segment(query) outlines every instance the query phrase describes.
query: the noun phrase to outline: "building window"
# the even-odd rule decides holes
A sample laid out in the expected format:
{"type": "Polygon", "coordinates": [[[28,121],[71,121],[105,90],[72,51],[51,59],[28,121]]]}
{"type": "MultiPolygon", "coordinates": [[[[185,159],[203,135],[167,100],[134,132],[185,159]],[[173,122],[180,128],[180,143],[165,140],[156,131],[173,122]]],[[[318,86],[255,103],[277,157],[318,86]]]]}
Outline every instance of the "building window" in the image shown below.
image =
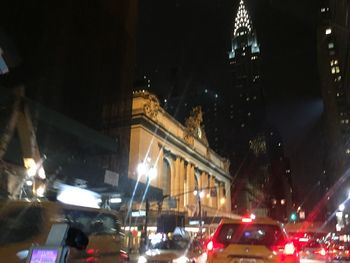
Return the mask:
{"type": "Polygon", "coordinates": [[[334,44],[335,43],[331,42],[329,43],[328,44],[328,49],[333,49],[334,48],[334,44]]]}
{"type": "Polygon", "coordinates": [[[330,63],[331,66],[337,65],[338,64],[338,60],[334,60],[332,59],[330,63]]]}
{"type": "Polygon", "coordinates": [[[327,28],[325,31],[325,34],[328,35],[332,33],[332,29],[331,28],[327,28]]]}
{"type": "Polygon", "coordinates": [[[339,67],[337,66],[335,66],[331,68],[331,73],[334,74],[341,72],[340,71],[339,67]]]}
{"type": "Polygon", "coordinates": [[[324,13],[326,10],[326,8],[321,8],[321,13],[324,13]]]}

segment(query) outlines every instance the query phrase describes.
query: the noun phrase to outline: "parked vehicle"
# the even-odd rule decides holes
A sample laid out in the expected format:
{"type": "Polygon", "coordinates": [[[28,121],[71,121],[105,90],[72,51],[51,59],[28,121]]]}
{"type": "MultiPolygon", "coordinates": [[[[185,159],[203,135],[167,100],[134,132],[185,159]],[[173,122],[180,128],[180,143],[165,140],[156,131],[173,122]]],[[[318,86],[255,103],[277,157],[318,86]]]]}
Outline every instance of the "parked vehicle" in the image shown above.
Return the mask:
{"type": "Polygon", "coordinates": [[[68,261],[69,263],[90,262],[121,262],[127,260],[127,255],[123,250],[123,243],[124,235],[121,231],[120,225],[117,214],[111,211],[67,205],[55,202],[43,201],[45,202],[37,202],[15,201],[8,200],[0,203],[0,258],[6,258],[7,262],[25,262],[28,252],[32,244],[45,244],[46,239],[53,223],[67,223],[71,226],[82,230],[89,238],[89,243],[86,251],[79,251],[72,248],[68,261]]]}

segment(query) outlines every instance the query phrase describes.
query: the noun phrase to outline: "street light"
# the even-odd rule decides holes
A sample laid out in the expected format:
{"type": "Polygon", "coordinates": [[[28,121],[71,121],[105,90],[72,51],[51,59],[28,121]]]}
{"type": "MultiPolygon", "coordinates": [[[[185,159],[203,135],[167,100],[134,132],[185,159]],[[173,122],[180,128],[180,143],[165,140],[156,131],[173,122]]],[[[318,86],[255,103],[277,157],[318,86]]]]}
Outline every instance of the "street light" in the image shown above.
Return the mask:
{"type": "MultiPolygon", "coordinates": [[[[148,191],[148,188],[150,183],[153,179],[157,177],[157,171],[156,167],[150,164],[151,159],[147,158],[146,160],[141,162],[137,165],[136,170],[138,178],[138,182],[141,178],[141,177],[146,176],[146,187],[144,195],[144,198],[146,195],[146,191],[148,191]]],[[[147,231],[149,212],[149,202],[147,196],[145,199],[146,210],[145,217],[145,223],[144,230],[145,236],[144,245],[146,244],[147,240],[147,231]]],[[[131,213],[129,210],[129,234],[128,251],[130,251],[131,239],[131,213]]],[[[130,209],[132,209],[132,198],[130,201],[130,209]]],[[[136,183],[135,188],[138,187],[136,183]]],[[[134,192],[136,192],[136,189],[134,189],[134,192]]]]}

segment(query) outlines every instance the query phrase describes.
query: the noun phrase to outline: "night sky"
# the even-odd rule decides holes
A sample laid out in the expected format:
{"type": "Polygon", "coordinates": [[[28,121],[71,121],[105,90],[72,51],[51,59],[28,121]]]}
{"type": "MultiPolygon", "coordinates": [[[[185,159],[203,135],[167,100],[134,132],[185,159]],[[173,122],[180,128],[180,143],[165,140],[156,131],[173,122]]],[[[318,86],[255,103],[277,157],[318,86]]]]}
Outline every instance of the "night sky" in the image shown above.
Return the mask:
{"type": "MultiPolygon", "coordinates": [[[[316,0],[244,0],[250,15],[260,43],[262,62],[261,73],[266,99],[268,118],[279,130],[284,140],[286,156],[291,158],[292,170],[300,201],[307,197],[306,207],[310,208],[319,198],[316,184],[321,173],[321,152],[320,145],[322,104],[318,79],[316,51],[316,28],[318,7],[316,0]],[[310,189],[315,190],[307,196],[310,189]]],[[[227,89],[231,88],[230,76],[228,64],[228,54],[234,18],[239,0],[149,0],[140,2],[140,12],[137,42],[137,56],[136,71],[138,75],[146,74],[150,77],[152,88],[159,96],[166,96],[172,93],[183,93],[192,88],[227,89]]]]}

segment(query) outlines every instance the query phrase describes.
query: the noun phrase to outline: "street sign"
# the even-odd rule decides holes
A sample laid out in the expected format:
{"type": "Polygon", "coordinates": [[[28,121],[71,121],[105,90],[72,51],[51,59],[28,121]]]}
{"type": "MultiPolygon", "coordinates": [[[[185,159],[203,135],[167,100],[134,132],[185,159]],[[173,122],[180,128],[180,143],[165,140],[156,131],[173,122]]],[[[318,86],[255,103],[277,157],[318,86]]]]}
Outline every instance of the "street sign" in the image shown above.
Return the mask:
{"type": "Polygon", "coordinates": [[[105,173],[104,179],[104,183],[114,186],[118,186],[119,180],[119,174],[109,170],[106,170],[105,173]]]}
{"type": "Polygon", "coordinates": [[[168,200],[168,204],[169,208],[177,208],[177,200],[175,198],[169,197],[168,200]]]}

